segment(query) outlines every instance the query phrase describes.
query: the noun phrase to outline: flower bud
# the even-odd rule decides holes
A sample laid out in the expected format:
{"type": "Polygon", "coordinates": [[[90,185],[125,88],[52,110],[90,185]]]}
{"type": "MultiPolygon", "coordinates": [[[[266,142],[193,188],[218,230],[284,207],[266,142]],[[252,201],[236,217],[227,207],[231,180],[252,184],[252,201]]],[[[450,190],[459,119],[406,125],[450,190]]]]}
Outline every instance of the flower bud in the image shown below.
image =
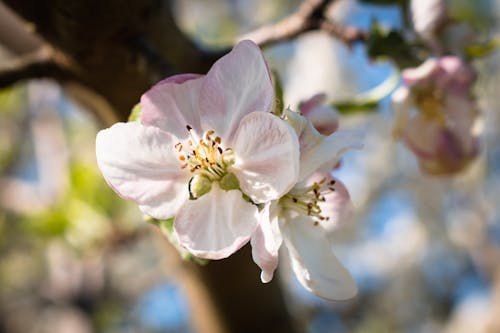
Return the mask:
{"type": "Polygon", "coordinates": [[[323,135],[330,135],[338,129],[339,123],[339,116],[337,111],[329,106],[325,104],[326,99],[326,95],[322,93],[313,96],[309,99],[299,104],[299,109],[302,114],[311,121],[313,125],[318,132],[323,135]]]}

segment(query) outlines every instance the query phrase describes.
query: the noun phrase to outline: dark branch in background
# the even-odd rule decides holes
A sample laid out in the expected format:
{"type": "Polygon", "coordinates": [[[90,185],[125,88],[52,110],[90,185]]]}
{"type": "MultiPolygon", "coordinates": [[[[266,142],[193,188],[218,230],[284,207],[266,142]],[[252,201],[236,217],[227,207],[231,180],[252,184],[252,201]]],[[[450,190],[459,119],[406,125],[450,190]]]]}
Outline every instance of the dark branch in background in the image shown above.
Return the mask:
{"type": "Polygon", "coordinates": [[[289,16],[274,24],[265,26],[260,28],[241,37],[240,40],[245,39],[251,39],[262,47],[268,46],[276,43],[292,39],[303,33],[314,30],[322,30],[326,32],[350,46],[355,42],[362,42],[367,40],[367,33],[354,27],[347,27],[329,20],[326,14],[330,6],[334,5],[335,0],[305,0],[295,12],[289,16]]]}
{"type": "Polygon", "coordinates": [[[165,58],[161,54],[155,47],[155,46],[142,36],[137,37],[132,39],[131,40],[129,45],[134,52],[138,59],[139,66],[144,67],[144,70],[148,70],[151,72],[150,76],[153,81],[158,81],[170,75],[174,74],[172,65],[168,64],[165,58]]]}
{"type": "Polygon", "coordinates": [[[5,65],[0,66],[0,88],[4,88],[26,79],[39,78],[52,78],[60,82],[70,80],[74,80],[76,77],[61,64],[50,50],[44,48],[33,53],[22,56],[5,65]]]}

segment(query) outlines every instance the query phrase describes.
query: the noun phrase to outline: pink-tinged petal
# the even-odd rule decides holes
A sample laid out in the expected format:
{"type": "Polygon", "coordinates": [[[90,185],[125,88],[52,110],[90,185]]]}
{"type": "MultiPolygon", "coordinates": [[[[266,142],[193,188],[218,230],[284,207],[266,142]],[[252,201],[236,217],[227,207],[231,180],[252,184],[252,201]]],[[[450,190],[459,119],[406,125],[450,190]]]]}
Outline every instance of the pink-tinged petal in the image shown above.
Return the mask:
{"type": "Polygon", "coordinates": [[[282,242],[282,238],[278,223],[277,214],[272,212],[277,209],[276,202],[266,204],[262,211],[260,212],[261,218],[260,222],[257,228],[251,238],[252,254],[253,261],[261,268],[261,280],[263,283],[267,283],[271,281],[275,270],[278,264],[278,252],[282,242]]]}
{"type": "Polygon", "coordinates": [[[299,140],[301,145],[300,149],[300,168],[299,181],[305,180],[317,170],[327,164],[333,166],[337,164],[342,153],[349,149],[360,149],[363,147],[364,135],[360,131],[348,130],[340,130],[326,137],[317,144],[305,146],[303,136],[304,134],[300,136],[299,140]]]}
{"type": "Polygon", "coordinates": [[[204,77],[202,76],[195,78],[194,73],[189,75],[177,76],[164,80],[157,84],[144,94],[142,95],[141,100],[142,113],[141,118],[142,124],[157,127],[180,138],[184,139],[190,136],[185,126],[190,125],[199,135],[203,132],[200,125],[199,106],[199,98],[200,90],[204,77]]]}
{"type": "Polygon", "coordinates": [[[188,200],[181,208],[174,221],[174,228],[178,236],[180,245],[196,256],[203,258],[216,260],[228,257],[248,242],[258,223],[258,210],[256,206],[244,200],[241,192],[237,190],[223,191],[215,182],[210,191],[195,200],[188,200]]]}
{"type": "Polygon", "coordinates": [[[433,36],[448,17],[447,15],[446,0],[411,0],[410,5],[412,22],[417,33],[423,37],[426,38],[433,36]]]}
{"type": "Polygon", "coordinates": [[[218,60],[208,73],[201,90],[200,103],[200,110],[203,128],[207,130],[214,130],[224,140],[231,140],[232,136],[237,128],[240,121],[247,114],[254,111],[270,111],[273,102],[274,92],[270,74],[262,54],[258,46],[252,42],[247,40],[237,44],[230,53],[218,60]]]}
{"type": "Polygon", "coordinates": [[[402,71],[402,79],[406,86],[411,87],[418,85],[427,84],[432,80],[432,76],[435,75],[436,71],[440,71],[439,65],[439,61],[435,58],[429,58],[419,66],[415,68],[409,68],[402,71]]]}
{"type": "Polygon", "coordinates": [[[312,123],[318,132],[323,135],[329,135],[333,133],[338,129],[339,125],[339,113],[334,109],[326,105],[322,105],[315,108],[311,111],[307,117],[312,123]]]}
{"type": "Polygon", "coordinates": [[[287,220],[282,229],[284,242],[288,250],[290,257],[293,270],[298,280],[306,289],[323,298],[330,300],[344,300],[352,298],[356,295],[357,291],[356,285],[349,273],[342,265],[332,252],[330,244],[327,239],[321,226],[314,226],[314,221],[306,216],[299,216],[287,220]]]}
{"type": "Polygon", "coordinates": [[[302,114],[306,117],[317,107],[320,106],[326,102],[326,94],[324,93],[318,93],[307,100],[299,104],[299,109],[302,114]]]}
{"type": "Polygon", "coordinates": [[[235,134],[235,139],[231,146],[236,154],[236,160],[231,170],[239,180],[241,190],[257,203],[262,203],[277,199],[286,193],[296,182],[299,170],[299,146],[297,138],[292,128],[280,118],[269,113],[261,112],[253,112],[243,118],[235,134]]]}
{"type": "Polygon", "coordinates": [[[323,135],[327,135],[331,134],[337,130],[339,125],[339,115],[337,111],[329,106],[324,104],[326,100],[326,94],[317,94],[312,97],[299,105],[299,109],[303,116],[310,120],[315,128],[319,133],[323,135]]]}
{"type": "Polygon", "coordinates": [[[439,59],[439,64],[445,74],[436,77],[436,84],[445,90],[449,93],[461,96],[470,96],[472,87],[476,80],[477,74],[474,68],[468,63],[456,56],[447,56],[439,59]]]}
{"type": "Polygon", "coordinates": [[[176,138],[154,127],[143,126],[137,122],[130,123],[118,123],[107,129],[99,132],[96,139],[96,153],[98,165],[107,183],[123,198],[134,201],[138,204],[143,212],[153,217],[161,219],[169,218],[175,215],[180,207],[188,198],[188,190],[187,183],[190,175],[181,168],[174,149],[176,138]]]}
{"type": "Polygon", "coordinates": [[[205,75],[199,74],[190,73],[186,73],[184,74],[180,74],[171,76],[157,83],[158,84],[172,83],[181,84],[185,82],[193,79],[197,79],[202,77],[205,75]]]}
{"type": "Polygon", "coordinates": [[[434,158],[438,152],[436,143],[438,142],[439,134],[442,129],[442,127],[434,121],[428,120],[423,115],[417,115],[409,121],[404,131],[402,139],[408,147],[410,149],[417,155],[422,158],[434,158]]]}

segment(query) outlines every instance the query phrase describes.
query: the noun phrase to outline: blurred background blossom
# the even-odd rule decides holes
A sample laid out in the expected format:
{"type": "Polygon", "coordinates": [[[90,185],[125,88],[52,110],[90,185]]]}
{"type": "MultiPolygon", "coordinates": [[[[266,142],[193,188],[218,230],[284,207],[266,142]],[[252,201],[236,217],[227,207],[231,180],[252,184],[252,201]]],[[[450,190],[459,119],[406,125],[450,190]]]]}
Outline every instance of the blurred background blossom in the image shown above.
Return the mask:
{"type": "MultiPolygon", "coordinates": [[[[99,125],[83,107],[72,102],[65,90],[49,80],[35,80],[0,90],[0,332],[18,333],[31,332],[196,332],[191,322],[192,308],[185,298],[185,291],[177,282],[182,276],[178,257],[158,231],[145,223],[135,207],[117,197],[105,184],[96,167],[93,142],[99,125]]],[[[491,333],[500,331],[500,139],[500,106],[497,99],[500,86],[499,51],[472,63],[479,73],[475,91],[484,122],[480,156],[462,173],[453,177],[433,177],[422,174],[413,155],[391,136],[393,118],[388,97],[382,101],[377,112],[340,117],[340,128],[361,128],[367,132],[364,151],[347,153],[334,175],[348,186],[356,210],[354,221],[333,236],[334,251],[353,275],[360,288],[359,297],[347,302],[327,302],[306,292],[295,279],[285,260],[280,262],[280,279],[286,287],[289,310],[307,332],[402,332],[491,333]]],[[[351,49],[322,33],[312,32],[265,50],[271,66],[276,69],[283,81],[285,105],[297,109],[300,102],[317,93],[325,93],[329,100],[341,100],[375,87],[389,77],[394,69],[390,62],[375,62],[368,59],[365,45],[356,45],[351,49]]],[[[301,1],[177,0],[175,4],[177,19],[185,30],[206,48],[227,45],[236,37],[258,26],[281,18],[293,11],[301,1]]],[[[400,28],[405,17],[398,6],[378,6],[352,0],[341,0],[335,12],[336,19],[367,29],[375,18],[383,26],[400,28]]],[[[499,33],[500,0],[462,1],[453,1],[452,14],[466,19],[489,36],[499,33]]],[[[0,63],[14,56],[0,46],[0,63]]]]}

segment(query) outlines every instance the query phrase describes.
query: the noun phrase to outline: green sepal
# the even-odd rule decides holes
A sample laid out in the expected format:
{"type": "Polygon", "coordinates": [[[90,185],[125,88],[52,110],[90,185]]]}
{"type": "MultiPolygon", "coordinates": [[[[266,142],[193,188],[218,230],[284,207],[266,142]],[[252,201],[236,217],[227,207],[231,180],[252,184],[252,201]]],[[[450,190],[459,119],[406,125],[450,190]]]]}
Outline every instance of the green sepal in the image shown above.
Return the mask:
{"type": "Polygon", "coordinates": [[[183,260],[195,262],[199,264],[203,265],[207,264],[210,260],[199,258],[185,250],[178,242],[174,232],[174,217],[167,219],[162,220],[153,218],[146,215],[145,220],[147,222],[156,225],[160,230],[166,237],[170,243],[174,246],[181,256],[183,260]]]}
{"type": "Polygon", "coordinates": [[[278,72],[275,70],[271,70],[271,72],[273,84],[275,94],[275,98],[274,109],[272,113],[278,116],[282,116],[284,108],[283,93],[282,82],[278,72]]]}
{"type": "Polygon", "coordinates": [[[331,106],[336,109],[342,114],[366,113],[374,110],[378,107],[378,103],[392,92],[398,86],[400,79],[399,71],[395,70],[390,76],[380,84],[371,90],[361,93],[348,100],[332,102],[331,106]]]}
{"type": "Polygon", "coordinates": [[[140,103],[137,103],[132,109],[130,114],[128,118],[128,122],[131,122],[140,121],[142,112],[142,108],[140,103]]]}
{"type": "Polygon", "coordinates": [[[500,46],[500,36],[497,36],[483,43],[471,45],[466,47],[465,52],[468,57],[473,59],[483,57],[488,55],[497,50],[500,46]]]}

